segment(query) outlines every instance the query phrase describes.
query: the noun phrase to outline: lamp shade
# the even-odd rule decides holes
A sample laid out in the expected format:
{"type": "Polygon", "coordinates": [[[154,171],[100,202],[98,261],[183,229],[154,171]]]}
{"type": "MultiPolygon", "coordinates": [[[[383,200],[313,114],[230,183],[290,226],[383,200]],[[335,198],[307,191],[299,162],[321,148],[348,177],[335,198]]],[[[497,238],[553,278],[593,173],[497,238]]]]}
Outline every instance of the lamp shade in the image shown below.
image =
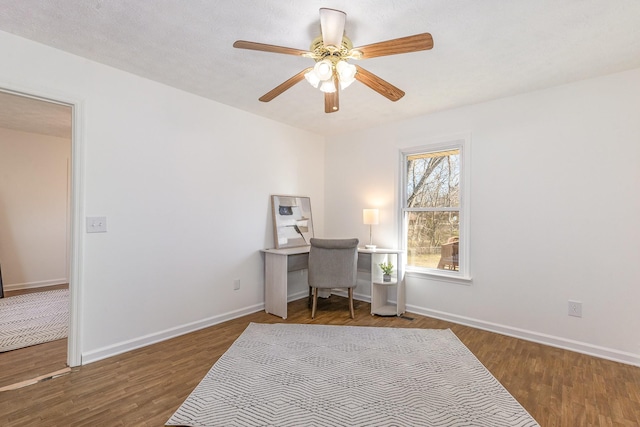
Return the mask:
{"type": "Polygon", "coordinates": [[[379,213],[378,209],[363,209],[363,223],[366,225],[377,225],[379,222],[379,213]]]}

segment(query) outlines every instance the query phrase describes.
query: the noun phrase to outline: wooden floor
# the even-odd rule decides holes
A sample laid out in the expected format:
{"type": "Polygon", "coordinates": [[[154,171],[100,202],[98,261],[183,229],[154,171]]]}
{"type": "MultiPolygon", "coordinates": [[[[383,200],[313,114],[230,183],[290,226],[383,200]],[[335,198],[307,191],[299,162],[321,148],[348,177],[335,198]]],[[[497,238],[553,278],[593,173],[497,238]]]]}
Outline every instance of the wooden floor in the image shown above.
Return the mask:
{"type": "MultiPolygon", "coordinates": [[[[303,323],[421,328],[450,328],[505,387],[542,426],[640,426],[640,368],[608,361],[413,314],[406,314],[412,318],[371,317],[368,303],[356,301],[356,319],[349,319],[346,299],[334,296],[320,302],[316,319],[312,321],[305,299],[289,303],[290,316],[286,321],[263,312],[256,313],[177,338],[73,369],[70,374],[16,390],[0,392],[0,426],[98,426],[162,426],[196,386],[215,362],[251,322],[270,323],[303,323]]],[[[24,351],[14,363],[38,365],[50,357],[47,352],[24,351]]],[[[1,371],[13,368],[3,363],[1,371]]]]}

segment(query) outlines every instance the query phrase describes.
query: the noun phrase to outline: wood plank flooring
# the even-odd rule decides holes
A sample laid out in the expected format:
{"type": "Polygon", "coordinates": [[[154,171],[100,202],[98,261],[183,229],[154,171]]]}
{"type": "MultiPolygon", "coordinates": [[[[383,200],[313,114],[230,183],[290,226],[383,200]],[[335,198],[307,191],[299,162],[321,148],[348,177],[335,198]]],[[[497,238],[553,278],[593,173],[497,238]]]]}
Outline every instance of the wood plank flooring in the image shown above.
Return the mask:
{"type": "MultiPolygon", "coordinates": [[[[356,319],[349,319],[347,299],[334,296],[320,302],[316,319],[311,321],[305,298],[288,304],[290,316],[286,321],[263,312],[253,314],[160,343],[73,369],[70,374],[16,390],[0,392],[0,426],[162,426],[196,386],[216,361],[251,322],[270,323],[302,323],[421,328],[450,328],[506,388],[542,426],[640,426],[640,368],[604,360],[409,313],[412,319],[391,317],[371,317],[368,303],[356,301],[356,319]]],[[[47,356],[36,351],[21,355],[21,363],[34,364],[47,356]]]]}

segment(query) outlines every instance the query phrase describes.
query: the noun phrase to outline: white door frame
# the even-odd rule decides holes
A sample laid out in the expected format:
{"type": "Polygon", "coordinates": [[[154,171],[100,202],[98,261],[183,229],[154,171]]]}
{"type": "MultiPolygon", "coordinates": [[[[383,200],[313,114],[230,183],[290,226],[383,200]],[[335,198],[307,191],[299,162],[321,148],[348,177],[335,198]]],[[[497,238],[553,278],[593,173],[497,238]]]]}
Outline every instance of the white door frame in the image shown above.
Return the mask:
{"type": "Polygon", "coordinates": [[[83,277],[83,255],[84,231],[82,218],[84,218],[84,159],[83,114],[83,101],[79,98],[57,93],[50,93],[45,90],[20,87],[14,84],[8,84],[0,81],[0,91],[12,94],[70,106],[72,111],[71,166],[71,187],[70,210],[71,217],[69,269],[69,289],[70,301],[69,305],[70,315],[68,337],[67,364],[72,367],[82,365],[81,320],[81,301],[83,277]]]}

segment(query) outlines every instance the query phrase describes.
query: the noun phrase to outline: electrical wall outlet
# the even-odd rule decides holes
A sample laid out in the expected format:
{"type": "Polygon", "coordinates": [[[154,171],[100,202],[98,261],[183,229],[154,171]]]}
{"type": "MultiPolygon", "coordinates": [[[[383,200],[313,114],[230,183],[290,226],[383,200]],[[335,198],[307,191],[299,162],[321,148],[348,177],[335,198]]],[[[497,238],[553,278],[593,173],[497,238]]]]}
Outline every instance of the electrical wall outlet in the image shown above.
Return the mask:
{"type": "Polygon", "coordinates": [[[235,279],[234,282],[234,290],[239,290],[240,288],[240,279],[235,279]]]}
{"type": "Polygon", "coordinates": [[[86,217],[86,233],[96,233],[107,232],[107,221],[106,217],[86,217]]]}
{"type": "Polygon", "coordinates": [[[568,302],[568,314],[569,316],[578,317],[582,317],[582,303],[578,301],[574,301],[570,300],[568,302]]]}

